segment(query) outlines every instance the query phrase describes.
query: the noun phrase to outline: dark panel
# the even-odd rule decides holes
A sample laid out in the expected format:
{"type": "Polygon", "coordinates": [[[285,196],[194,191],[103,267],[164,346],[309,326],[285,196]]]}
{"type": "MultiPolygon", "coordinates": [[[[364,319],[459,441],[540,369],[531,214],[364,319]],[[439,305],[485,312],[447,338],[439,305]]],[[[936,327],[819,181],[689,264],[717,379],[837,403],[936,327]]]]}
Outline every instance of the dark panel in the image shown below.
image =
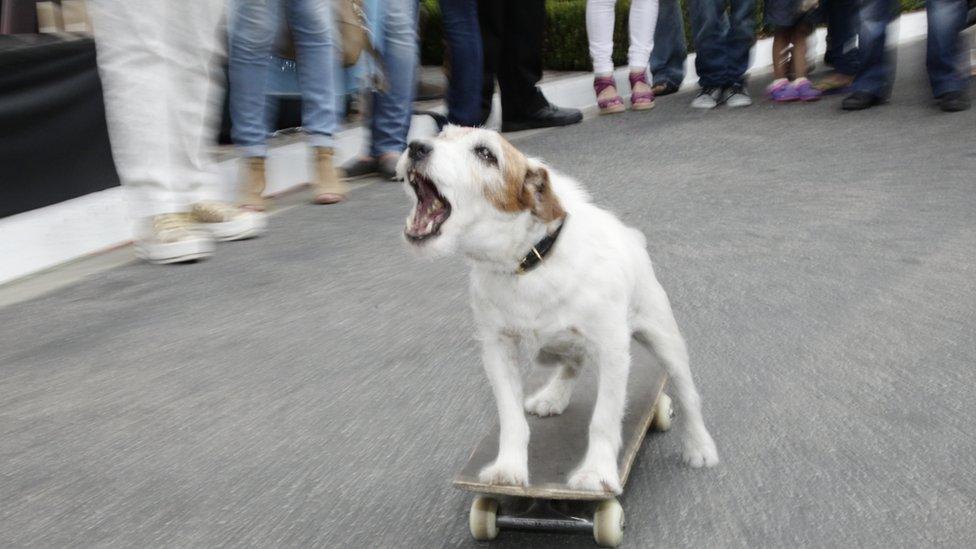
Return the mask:
{"type": "Polygon", "coordinates": [[[38,208],[118,185],[119,181],[113,164],[106,126],[101,86],[96,67],[94,41],[88,38],[67,40],[45,35],[0,36],[0,217],[38,208]]]}

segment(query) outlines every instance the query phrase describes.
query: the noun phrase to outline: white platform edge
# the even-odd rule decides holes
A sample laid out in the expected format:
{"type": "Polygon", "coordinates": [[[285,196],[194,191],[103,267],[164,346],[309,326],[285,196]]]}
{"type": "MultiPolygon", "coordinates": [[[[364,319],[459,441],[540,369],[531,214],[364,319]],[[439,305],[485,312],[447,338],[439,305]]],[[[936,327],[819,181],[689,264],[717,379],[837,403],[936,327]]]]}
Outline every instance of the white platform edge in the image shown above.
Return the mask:
{"type": "MultiPolygon", "coordinates": [[[[112,188],[49,206],[0,219],[0,285],[84,256],[126,245],[132,239],[132,223],[128,216],[122,188],[112,188]]],[[[273,195],[298,186],[309,180],[308,150],[302,142],[273,149],[269,156],[269,181],[275,185],[267,190],[273,195]]],[[[549,100],[558,105],[591,110],[595,107],[591,75],[583,74],[543,83],[542,89],[549,100]]],[[[924,11],[901,16],[897,24],[894,43],[904,43],[925,35],[927,26],[924,11]]],[[[336,157],[340,164],[359,152],[363,145],[364,129],[354,128],[339,133],[336,157]]],[[[771,38],[757,41],[749,71],[760,72],[771,66],[771,38]]],[[[237,160],[226,160],[217,166],[225,183],[220,191],[225,199],[232,199],[237,177],[237,160]]],[[[414,117],[410,136],[431,135],[435,125],[428,117],[414,117]]],[[[693,53],[686,61],[687,76],[682,89],[695,88],[697,80],[693,53]]],[[[825,29],[819,29],[815,36],[817,57],[822,56],[825,48],[825,29]]],[[[625,67],[614,73],[620,89],[627,90],[627,75],[625,67]]],[[[498,128],[498,97],[495,98],[496,108],[488,126],[498,128]]]]}

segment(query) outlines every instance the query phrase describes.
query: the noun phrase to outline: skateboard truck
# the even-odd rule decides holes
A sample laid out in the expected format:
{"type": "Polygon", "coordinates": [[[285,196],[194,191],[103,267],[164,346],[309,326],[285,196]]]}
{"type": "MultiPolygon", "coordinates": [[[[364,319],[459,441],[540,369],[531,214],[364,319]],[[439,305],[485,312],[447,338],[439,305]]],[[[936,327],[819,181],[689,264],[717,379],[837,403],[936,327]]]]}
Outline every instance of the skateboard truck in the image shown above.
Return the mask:
{"type": "Polygon", "coordinates": [[[591,532],[593,527],[593,521],[584,517],[571,515],[557,509],[553,500],[532,500],[528,509],[522,513],[511,515],[498,515],[496,521],[498,528],[524,530],[580,532],[587,533],[591,532]]]}
{"type": "Polygon", "coordinates": [[[597,544],[602,547],[616,547],[621,543],[625,526],[625,516],[621,505],[615,497],[599,501],[591,519],[557,508],[558,500],[540,499],[533,499],[525,511],[515,514],[500,514],[498,500],[485,496],[478,496],[473,500],[469,518],[469,525],[472,536],[480,542],[494,539],[501,529],[554,532],[583,533],[592,533],[597,544]]]}

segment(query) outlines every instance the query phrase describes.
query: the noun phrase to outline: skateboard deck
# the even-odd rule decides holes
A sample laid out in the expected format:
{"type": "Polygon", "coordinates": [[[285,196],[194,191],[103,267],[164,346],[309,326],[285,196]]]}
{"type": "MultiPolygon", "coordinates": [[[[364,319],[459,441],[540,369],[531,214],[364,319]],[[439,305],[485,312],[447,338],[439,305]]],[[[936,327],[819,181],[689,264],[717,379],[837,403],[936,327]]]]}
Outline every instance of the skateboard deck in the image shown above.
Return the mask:
{"type": "MultiPolygon", "coordinates": [[[[495,459],[498,449],[498,421],[487,435],[483,437],[454,481],[455,487],[476,493],[553,500],[606,500],[614,497],[611,492],[578,490],[566,485],[568,476],[583,459],[587,447],[589,426],[597,390],[595,367],[590,367],[581,372],[572,400],[562,415],[541,418],[527,413],[530,432],[528,455],[529,486],[489,485],[478,480],[478,472],[495,459]]],[[[622,432],[623,445],[617,459],[621,486],[625,488],[634,461],[647,432],[655,420],[655,413],[667,379],[665,371],[651,354],[636,342],[632,342],[632,360],[622,432]]],[[[553,370],[549,368],[536,368],[525,384],[525,395],[530,395],[547,380],[553,370]]]]}

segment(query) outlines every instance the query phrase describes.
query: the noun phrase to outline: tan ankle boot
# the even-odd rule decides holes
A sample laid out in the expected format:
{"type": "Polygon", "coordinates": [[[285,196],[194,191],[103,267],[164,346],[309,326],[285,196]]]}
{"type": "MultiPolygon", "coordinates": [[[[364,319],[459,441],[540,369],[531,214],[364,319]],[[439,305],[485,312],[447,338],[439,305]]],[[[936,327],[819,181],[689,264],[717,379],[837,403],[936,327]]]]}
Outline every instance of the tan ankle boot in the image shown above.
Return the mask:
{"type": "Polygon", "coordinates": [[[263,194],[266,186],[265,169],[265,157],[248,157],[244,158],[245,166],[244,182],[242,186],[240,194],[239,205],[244,208],[256,211],[265,211],[265,205],[263,194]]]}
{"type": "Polygon", "coordinates": [[[333,165],[333,149],[326,147],[314,147],[314,179],[312,183],[313,195],[313,202],[319,204],[333,204],[345,200],[346,187],[340,179],[333,165]]]}

